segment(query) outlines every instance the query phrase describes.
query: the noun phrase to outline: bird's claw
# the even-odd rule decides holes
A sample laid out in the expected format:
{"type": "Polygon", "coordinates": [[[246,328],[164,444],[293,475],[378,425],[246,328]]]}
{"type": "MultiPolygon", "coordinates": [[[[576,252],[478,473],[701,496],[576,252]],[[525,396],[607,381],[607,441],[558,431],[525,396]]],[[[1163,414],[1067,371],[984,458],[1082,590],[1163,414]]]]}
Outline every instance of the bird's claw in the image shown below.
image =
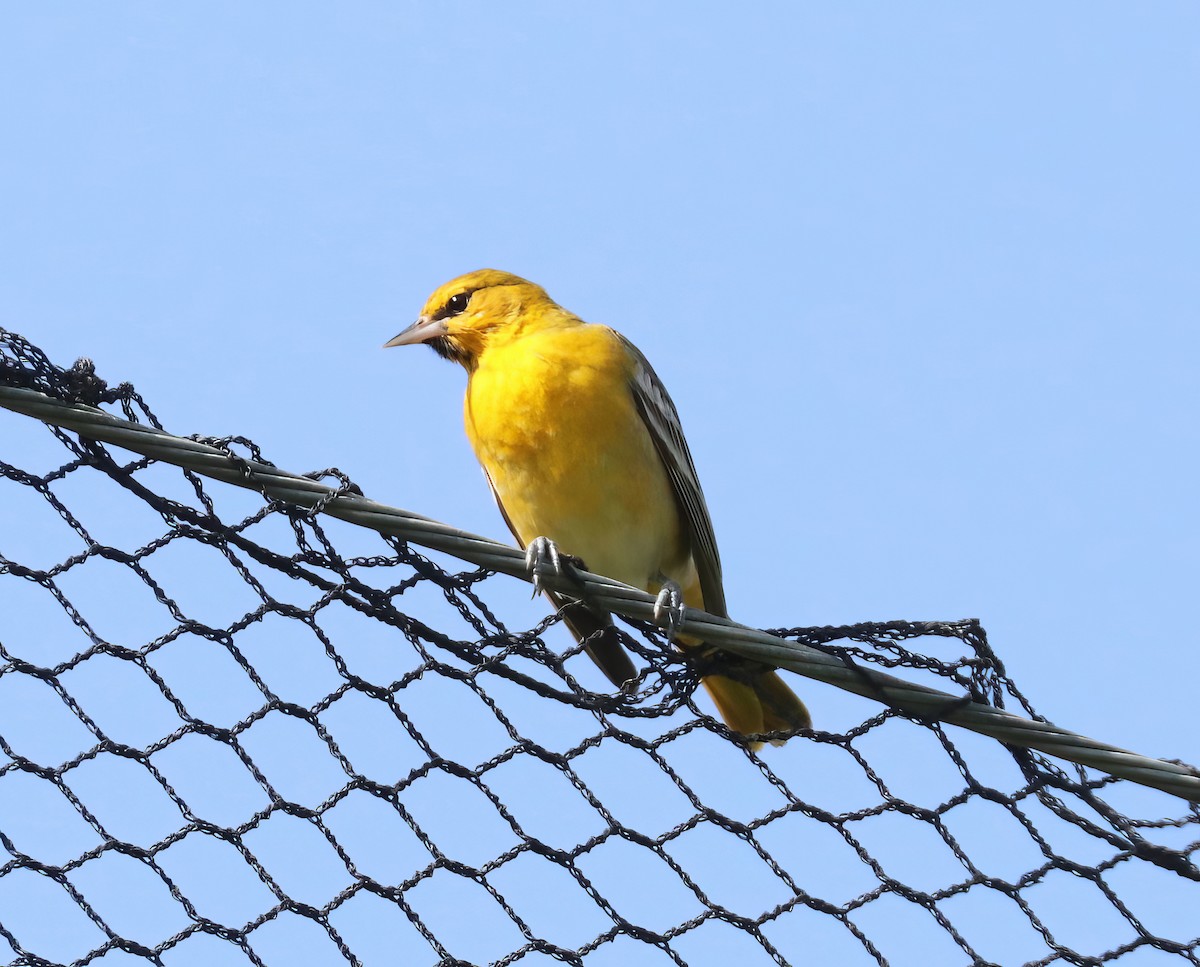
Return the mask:
{"type": "Polygon", "coordinates": [[[656,598],[653,611],[655,622],[666,627],[668,639],[673,638],[684,620],[685,608],[682,592],[678,584],[672,581],[667,581],[663,585],[656,598]]]}
{"type": "Polygon", "coordinates": [[[546,537],[538,536],[529,543],[525,555],[526,565],[531,577],[534,598],[542,589],[540,569],[547,566],[551,568],[557,573],[561,574],[565,568],[563,558],[554,542],[546,537]]]}

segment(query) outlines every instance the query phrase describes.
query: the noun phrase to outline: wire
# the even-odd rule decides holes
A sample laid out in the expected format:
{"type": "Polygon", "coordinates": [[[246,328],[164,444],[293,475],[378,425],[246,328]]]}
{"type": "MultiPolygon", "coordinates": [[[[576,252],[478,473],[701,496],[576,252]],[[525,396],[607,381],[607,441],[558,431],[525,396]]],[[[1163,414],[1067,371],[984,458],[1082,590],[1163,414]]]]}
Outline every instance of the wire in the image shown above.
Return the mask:
{"type": "MultiPolygon", "coordinates": [[[[869,668],[857,666],[805,644],[784,639],[690,607],[678,629],[735,654],[767,663],[886,704],[914,717],[947,722],[1015,746],[1032,749],[1175,795],[1189,801],[1200,802],[1200,771],[1188,765],[1143,756],[1066,730],[869,668]]],[[[218,447],[127,420],[88,405],[64,402],[28,388],[0,386],[0,406],[104,442],[296,505],[452,555],[484,568],[531,581],[524,554],[515,548],[367,498],[255,460],[246,459],[218,447]]],[[[565,577],[546,565],[537,572],[542,584],[572,596],[582,596],[608,610],[635,619],[653,622],[654,597],[604,576],[578,570],[565,577]]]]}

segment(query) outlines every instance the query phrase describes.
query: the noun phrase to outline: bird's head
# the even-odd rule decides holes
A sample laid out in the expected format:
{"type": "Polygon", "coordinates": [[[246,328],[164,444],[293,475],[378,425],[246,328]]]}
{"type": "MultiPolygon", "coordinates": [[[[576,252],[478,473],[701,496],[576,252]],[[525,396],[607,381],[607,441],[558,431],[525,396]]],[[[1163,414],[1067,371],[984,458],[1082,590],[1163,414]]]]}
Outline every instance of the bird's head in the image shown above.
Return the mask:
{"type": "Polygon", "coordinates": [[[483,269],[466,274],[446,283],[432,293],[416,322],[383,345],[387,347],[426,343],[444,358],[458,362],[470,371],[490,341],[502,336],[510,338],[549,315],[566,314],[554,303],[540,286],[512,274],[492,269],[483,269]]]}

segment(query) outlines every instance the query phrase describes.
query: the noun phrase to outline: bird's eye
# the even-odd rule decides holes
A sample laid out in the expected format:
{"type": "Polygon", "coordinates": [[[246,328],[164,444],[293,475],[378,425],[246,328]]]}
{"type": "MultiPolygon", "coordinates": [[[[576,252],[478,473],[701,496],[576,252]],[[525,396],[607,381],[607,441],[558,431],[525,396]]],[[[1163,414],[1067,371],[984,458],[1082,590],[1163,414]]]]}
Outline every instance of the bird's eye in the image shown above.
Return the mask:
{"type": "Polygon", "coordinates": [[[447,315],[457,315],[463,312],[467,307],[470,297],[470,293],[466,292],[462,292],[451,297],[446,304],[446,309],[447,315]]]}

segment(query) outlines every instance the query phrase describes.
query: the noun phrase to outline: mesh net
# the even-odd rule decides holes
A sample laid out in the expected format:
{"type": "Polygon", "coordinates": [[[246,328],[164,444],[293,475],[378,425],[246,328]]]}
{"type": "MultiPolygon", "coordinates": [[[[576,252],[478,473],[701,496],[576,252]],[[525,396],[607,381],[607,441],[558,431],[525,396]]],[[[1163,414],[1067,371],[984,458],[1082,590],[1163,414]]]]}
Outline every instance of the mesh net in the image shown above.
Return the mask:
{"type": "MultiPolygon", "coordinates": [[[[533,964],[1002,964],[1199,962],[1198,807],[1154,792],[837,693],[820,703],[823,730],[755,755],[692,701],[697,677],[651,626],[623,623],[624,640],[645,669],[636,696],[615,696],[528,587],[370,532],[100,445],[6,412],[0,418],[0,952],[12,964],[533,964]]],[[[973,622],[900,623],[774,632],[1036,717],[973,622]]],[[[128,419],[159,425],[132,386],[106,387],[85,360],[64,371],[23,339],[0,329],[0,384],[116,409],[128,419]]],[[[264,459],[249,440],[223,439],[231,453],[264,459]]],[[[315,474],[352,488],[340,473],[315,474]]]]}

